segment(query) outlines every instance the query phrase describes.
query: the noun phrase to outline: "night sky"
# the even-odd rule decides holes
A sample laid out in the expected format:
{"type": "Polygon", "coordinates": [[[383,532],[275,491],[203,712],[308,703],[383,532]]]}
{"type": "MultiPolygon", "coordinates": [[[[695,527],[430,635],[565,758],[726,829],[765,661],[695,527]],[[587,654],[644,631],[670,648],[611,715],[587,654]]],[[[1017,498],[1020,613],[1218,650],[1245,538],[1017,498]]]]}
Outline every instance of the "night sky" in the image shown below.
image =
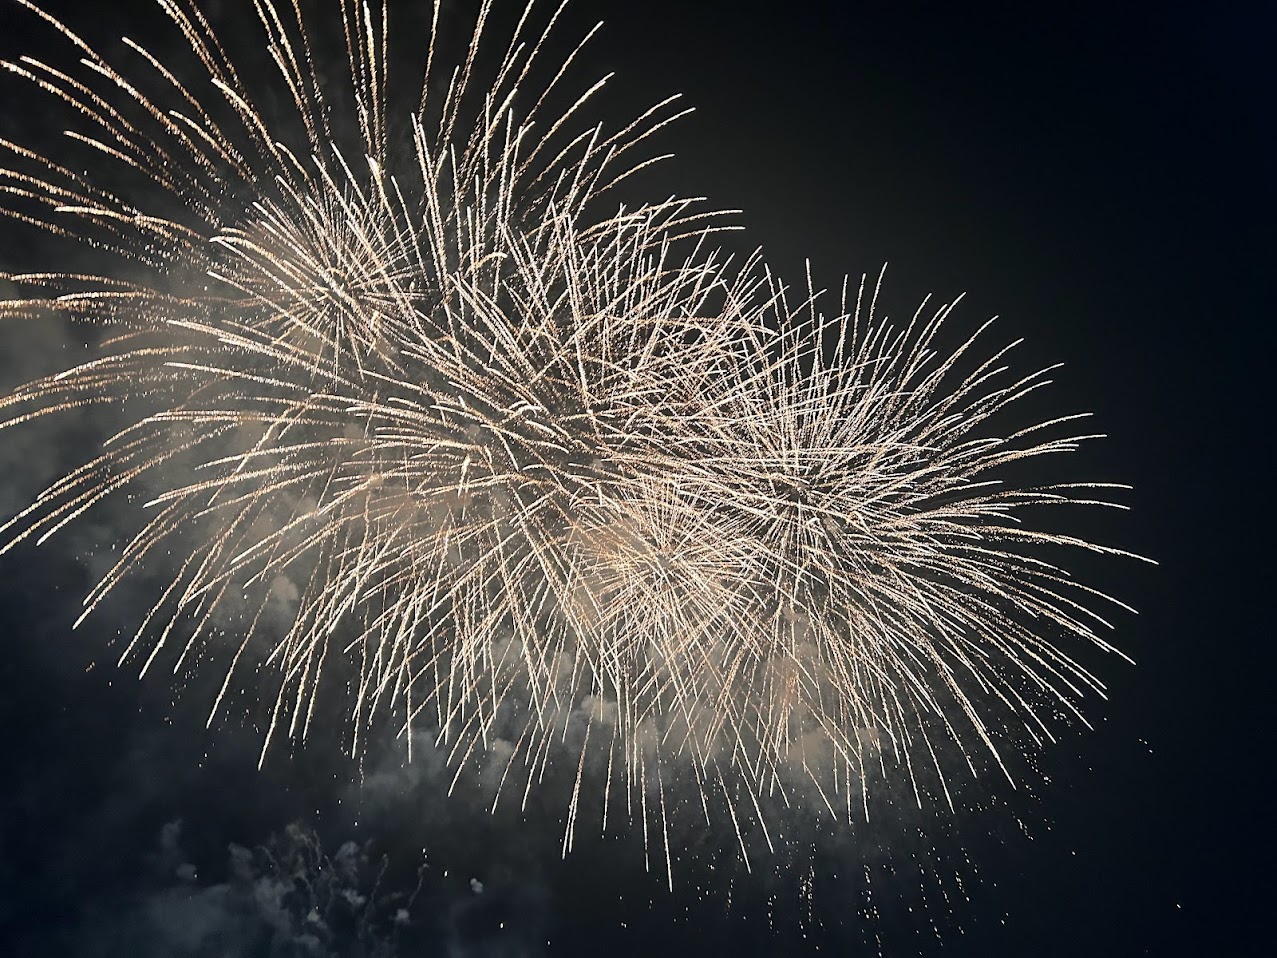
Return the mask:
{"type": "MultiPolygon", "coordinates": [[[[1063,362],[1050,401],[1060,412],[1092,410],[1106,439],[1079,454],[1089,474],[1133,484],[1132,512],[1084,517],[1080,531],[1158,560],[1158,567],[1107,561],[1080,570],[1141,612],[1116,618],[1115,641],[1137,664],[1097,654],[1086,660],[1109,685],[1110,700],[1088,702],[1093,729],[1072,727],[1024,768],[1025,788],[988,776],[967,789],[961,810],[916,809],[856,840],[818,830],[744,874],[722,854],[724,835],[683,835],[674,892],[645,868],[636,838],[585,839],[561,861],[562,809],[552,785],[527,811],[490,814],[468,789],[443,799],[446,776],[427,759],[404,769],[395,743],[376,745],[358,766],[323,741],[257,766],[258,732],[229,722],[205,730],[204,686],[115,668],[107,643],[129,624],[126,607],[70,631],[110,517],[101,515],[45,545],[0,557],[0,716],[6,760],[0,778],[0,955],[781,955],[1272,955],[1271,737],[1265,734],[1274,654],[1266,605],[1272,433],[1267,372],[1272,338],[1268,285],[1275,242],[1272,19],[1199,5],[1026,5],[1002,11],[852,2],[811,5],[575,0],[561,36],[606,23],[576,72],[582,81],[616,70],[604,107],[620,117],[678,91],[698,110],[661,135],[659,148],[678,155],[632,187],[649,195],[692,193],[741,212],[732,249],[763,248],[771,265],[797,282],[808,258],[819,285],[888,265],[886,301],[895,315],[925,296],[967,295],[953,322],[969,330],[996,313],[1003,339],[1025,337],[1020,364],[1063,362]],[[330,906],[332,936],[304,950],[309,906],[330,906]],[[316,876],[309,891],[292,886],[289,861],[316,876]],[[863,869],[871,870],[877,919],[867,917],[863,869]]],[[[0,520],[75,458],[92,423],[0,432],[0,520]]],[[[56,338],[0,326],[0,390],[58,365],[56,338]]],[[[10,138],[47,136],[44,105],[6,79],[0,131],[10,138]]],[[[0,0],[1,52],[59,50],[15,3],[0,0]]],[[[41,248],[21,227],[0,224],[0,265],[41,248]]]]}

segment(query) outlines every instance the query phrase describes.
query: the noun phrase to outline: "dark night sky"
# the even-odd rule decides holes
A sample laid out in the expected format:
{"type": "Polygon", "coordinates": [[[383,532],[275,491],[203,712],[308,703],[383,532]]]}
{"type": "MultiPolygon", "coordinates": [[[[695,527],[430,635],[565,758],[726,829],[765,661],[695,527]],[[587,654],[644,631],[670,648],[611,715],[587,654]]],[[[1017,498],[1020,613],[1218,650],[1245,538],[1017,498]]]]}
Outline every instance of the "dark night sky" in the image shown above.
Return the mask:
{"type": "MultiPolygon", "coordinates": [[[[677,91],[698,108],[659,141],[679,156],[641,184],[654,192],[695,192],[743,213],[742,249],[761,244],[774,267],[797,280],[806,257],[825,284],[888,263],[889,300],[907,308],[923,294],[968,295],[954,321],[972,326],[997,313],[1005,337],[1026,336],[1023,362],[1064,362],[1055,398],[1069,410],[1094,409],[1107,440],[1085,454],[1097,473],[1134,484],[1131,515],[1098,517],[1095,532],[1160,562],[1159,568],[1106,564],[1095,573],[1142,614],[1119,619],[1118,642],[1138,663],[1096,660],[1112,699],[1090,705],[1096,729],[1067,733],[1039,761],[1049,782],[955,823],[928,823],[968,877],[966,901],[908,912],[908,893],[884,921],[886,955],[1271,955],[1270,737],[1261,734],[1274,655],[1260,611],[1272,425],[1261,413],[1271,325],[1261,287],[1277,248],[1274,238],[1273,18],[1198,5],[1020,5],[1017,12],[854,2],[804,5],[576,0],[566,35],[601,18],[608,23],[577,76],[618,71],[608,102],[621,114],[677,91]],[[921,913],[947,913],[937,939],[921,913]]],[[[182,954],[183,929],[230,919],[208,888],[226,880],[227,843],[253,846],[295,821],[315,830],[328,850],[353,837],[390,856],[387,883],[410,884],[423,845],[430,864],[405,942],[434,955],[869,954],[864,923],[818,881],[813,907],[793,892],[793,876],[732,882],[735,905],[702,860],[673,894],[635,863],[632,846],[612,839],[558,861],[558,826],[468,815],[463,802],[422,804],[430,776],[367,772],[362,791],[349,768],[325,755],[279,755],[258,773],[252,731],[204,725],[202,707],[175,702],[168,685],[92,663],[113,623],[69,631],[87,577],[67,543],[0,559],[0,711],[7,768],[0,785],[0,955],[182,954]],[[198,881],[173,878],[175,861],[197,864],[198,881]],[[760,914],[772,898],[773,930],[760,914]]],[[[0,432],[0,504],[11,511],[33,462],[51,458],[0,432]]],[[[24,45],[30,17],[0,0],[5,55],[24,45]]],[[[33,373],[0,327],[0,385],[33,373]]],[[[39,126],[42,114],[6,98],[8,122],[25,131],[39,126]]],[[[6,226],[0,237],[5,256],[19,234],[6,226]]]]}

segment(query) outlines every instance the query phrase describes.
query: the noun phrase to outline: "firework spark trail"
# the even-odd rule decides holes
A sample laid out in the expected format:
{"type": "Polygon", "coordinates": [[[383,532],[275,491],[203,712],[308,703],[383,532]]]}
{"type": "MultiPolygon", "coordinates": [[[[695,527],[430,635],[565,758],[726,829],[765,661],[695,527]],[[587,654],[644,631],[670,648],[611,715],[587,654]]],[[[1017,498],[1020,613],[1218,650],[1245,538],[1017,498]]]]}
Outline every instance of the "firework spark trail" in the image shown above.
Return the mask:
{"type": "Polygon", "coordinates": [[[4,303],[3,315],[47,322],[67,314],[104,330],[99,356],[0,398],[4,428],[59,411],[127,401],[131,418],[92,459],[55,482],[0,530],[4,549],[45,539],[109,497],[145,489],[145,520],[86,599],[84,616],[170,549],[183,557],[120,658],[187,669],[210,658],[224,674],[210,722],[235,688],[278,676],[264,742],[307,736],[325,675],[347,676],[354,751],[378,714],[436,732],[459,777],[517,720],[500,787],[527,796],[561,751],[577,768],[562,847],[572,847],[590,754],[602,756],[603,823],[613,798],[659,832],[672,881],[667,794],[685,768],[707,817],[721,796],[747,855],[742,819],[754,819],[769,844],[763,798],[810,788],[823,807],[850,816],[875,763],[904,767],[919,801],[918,768],[931,767],[948,795],[942,754],[995,757],[1010,715],[1036,740],[1051,736],[1048,716],[1103,686],[1061,646],[1063,636],[1109,649],[1095,605],[1117,601],[1072,580],[1048,549],[1124,554],[1031,523],[1041,505],[1109,503],[1114,486],[1096,482],[1027,488],[1003,478],[1010,465],[1076,449],[1071,416],[998,433],[1015,403],[1044,384],[1049,370],[1016,379],[1005,372],[1005,349],[979,359],[980,333],[948,353],[937,346],[948,305],[894,328],[876,314],[876,284],[822,313],[810,276],[800,303],[755,257],[735,264],[714,249],[717,215],[686,199],[600,214],[608,190],[648,163],[641,147],[677,113],[669,99],[611,134],[580,121],[597,83],[557,115],[545,115],[581,45],[556,64],[541,64],[560,6],[539,34],[528,4],[491,78],[480,68],[489,3],[455,69],[430,45],[412,117],[394,116],[386,11],[342,0],[339,9],[358,136],[338,131],[300,8],[260,0],[256,14],[291,112],[259,108],[212,27],[189,0],[158,0],[186,45],[181,70],[126,39],[137,62],[116,68],[58,20],[19,0],[78,50],[88,82],[28,56],[4,65],[81,115],[72,141],[147,187],[129,190],[12,142],[0,176],[6,216],[92,244],[115,268],[6,275],[25,293],[4,303]],[[265,626],[278,595],[293,590],[296,608],[280,635],[265,626]]]}

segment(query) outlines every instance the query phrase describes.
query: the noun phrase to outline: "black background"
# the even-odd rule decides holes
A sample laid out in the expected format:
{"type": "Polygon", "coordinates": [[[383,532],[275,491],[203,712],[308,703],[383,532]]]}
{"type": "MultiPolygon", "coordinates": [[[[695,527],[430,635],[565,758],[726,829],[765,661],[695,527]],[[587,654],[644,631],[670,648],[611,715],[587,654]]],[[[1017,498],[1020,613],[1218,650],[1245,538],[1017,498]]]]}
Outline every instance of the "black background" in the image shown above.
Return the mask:
{"type": "MultiPolygon", "coordinates": [[[[1085,454],[1098,473],[1134,484],[1131,515],[1094,519],[1109,539],[1161,563],[1103,566],[1104,584],[1142,613],[1118,619],[1118,643],[1138,664],[1100,660],[1112,699],[1092,704],[1095,731],[1070,733],[1041,759],[1050,783],[964,830],[961,844],[982,873],[937,939],[923,918],[895,915],[884,952],[975,955],[1270,955],[1270,678],[1273,659],[1266,605],[1271,468],[1269,264],[1274,253],[1272,19],[1203,5],[1022,5],[1001,10],[950,5],[575,2],[564,33],[606,20],[578,75],[618,71],[610,99],[619,114],[679,91],[698,109],[659,141],[678,156],[641,185],[704,195],[716,206],[743,209],[741,249],[760,244],[777,270],[798,280],[808,257],[820,285],[888,263],[889,300],[908,306],[926,293],[968,296],[955,321],[973,326],[996,312],[1005,337],[1027,337],[1022,363],[1063,361],[1056,398],[1067,411],[1093,408],[1108,439],[1085,454]]],[[[87,581],[68,549],[8,556],[0,567],[0,711],[6,779],[0,790],[0,954],[127,954],[117,927],[137,905],[162,823],[183,818],[186,856],[215,870],[229,841],[251,844],[297,819],[337,842],[352,832],[403,858],[409,833],[435,858],[416,942],[429,954],[745,954],[872,953],[861,922],[826,897],[808,919],[793,896],[777,896],[775,930],[723,902],[723,888],[697,869],[672,893],[609,845],[557,861],[557,837],[528,837],[540,824],[465,823],[463,812],[442,813],[443,832],[403,808],[355,826],[348,768],[304,755],[277,759],[258,773],[251,735],[202,727],[202,711],[105,664],[91,627],[71,635],[68,622],[87,581]],[[441,870],[469,858],[468,871],[505,890],[492,915],[468,904],[466,882],[441,870]]],[[[24,13],[7,1],[0,9],[5,51],[42,46],[24,13]]],[[[38,129],[43,115],[4,86],[7,128],[38,129]]],[[[13,349],[5,383],[24,378],[13,349]]]]}

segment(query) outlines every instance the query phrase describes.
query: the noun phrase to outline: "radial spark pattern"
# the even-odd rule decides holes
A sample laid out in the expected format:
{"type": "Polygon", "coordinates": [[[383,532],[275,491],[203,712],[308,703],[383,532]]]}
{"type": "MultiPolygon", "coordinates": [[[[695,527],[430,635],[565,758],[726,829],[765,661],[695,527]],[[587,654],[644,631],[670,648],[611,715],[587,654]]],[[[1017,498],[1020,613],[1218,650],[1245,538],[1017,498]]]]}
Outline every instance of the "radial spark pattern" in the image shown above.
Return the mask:
{"type": "Polygon", "coordinates": [[[1075,449],[1069,418],[1014,424],[1015,403],[1045,381],[1043,372],[1017,379],[973,337],[954,351],[938,347],[945,306],[895,328],[875,314],[876,285],[859,284],[823,313],[808,281],[800,302],[754,258],[734,265],[712,248],[715,218],[685,200],[602,213],[609,189],[646,163],[646,138],[676,114],[668,101],[612,132],[580,120],[597,85],[576,98],[561,93],[571,61],[542,63],[557,13],[527,9],[503,45],[490,36],[488,3],[454,64],[433,43],[416,93],[399,93],[391,78],[386,12],[345,0],[335,4],[347,59],[338,85],[297,6],[260,0],[256,24],[274,67],[267,97],[241,75],[216,32],[191,0],[158,0],[183,49],[163,59],[129,39],[108,59],[54,18],[21,0],[76,54],[80,75],[26,56],[5,67],[78,115],[65,146],[41,151],[8,141],[0,182],[8,216],[93,246],[88,267],[9,273],[8,322],[82,320],[97,334],[95,358],[18,388],[1,402],[7,425],[105,403],[121,418],[100,451],[56,481],[4,527],[5,552],[27,539],[43,540],[109,498],[134,503],[137,529],[85,601],[85,617],[137,572],[162,582],[121,659],[188,670],[203,662],[223,676],[213,713],[243,686],[270,702],[264,741],[304,737],[319,708],[346,710],[355,748],[379,715],[438,736],[460,773],[491,753],[505,762],[497,792],[528,792],[552,761],[577,769],[565,845],[573,839],[583,786],[602,792],[605,821],[615,779],[631,816],[667,825],[667,789],[688,781],[708,816],[715,795],[743,837],[742,818],[763,821],[762,796],[805,793],[840,815],[867,807],[870,766],[929,767],[943,786],[949,759],[998,754],[1009,725],[1049,736],[1049,716],[1101,685],[1065,647],[1077,638],[1106,648],[1093,607],[1113,600],[1074,582],[1056,561],[1060,548],[1116,552],[1036,525],[1042,505],[1107,501],[1103,483],[1028,487],[1006,480],[1016,463],[1075,449]]]}

